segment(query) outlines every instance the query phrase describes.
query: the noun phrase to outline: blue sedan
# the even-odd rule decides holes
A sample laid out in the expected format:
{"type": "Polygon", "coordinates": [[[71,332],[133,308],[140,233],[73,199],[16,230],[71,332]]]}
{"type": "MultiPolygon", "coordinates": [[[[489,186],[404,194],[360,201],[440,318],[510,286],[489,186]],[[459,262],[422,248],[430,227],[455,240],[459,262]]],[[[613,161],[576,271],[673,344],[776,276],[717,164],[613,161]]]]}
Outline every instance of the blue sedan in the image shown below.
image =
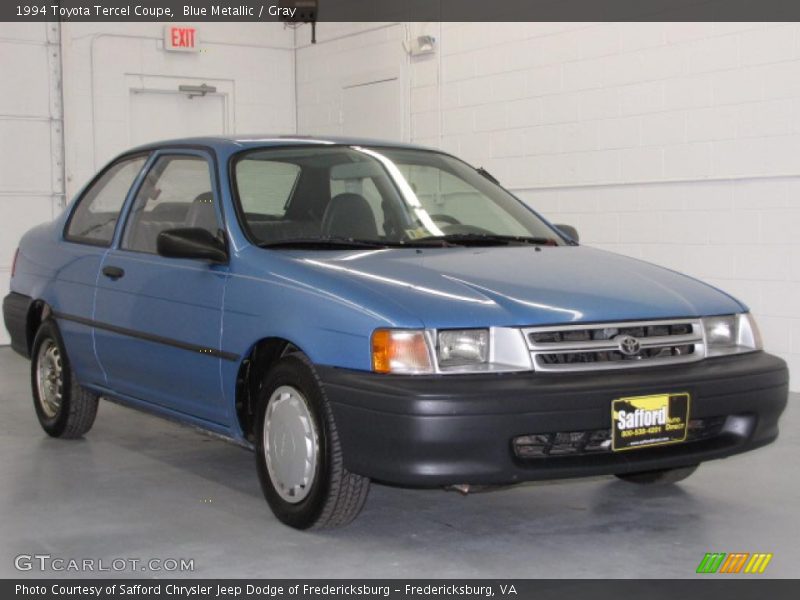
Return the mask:
{"type": "Polygon", "coordinates": [[[574,227],[552,225],[499,185],[492,175],[437,150],[368,140],[294,137],[190,138],[148,145],[122,154],[98,173],[57,220],[27,231],[20,243],[3,311],[14,349],[30,358],[35,411],[46,434],[62,438],[79,438],[93,426],[100,396],[221,434],[253,449],[265,498],[280,521],[297,528],[341,526],[351,521],[363,507],[371,480],[401,485],[453,487],[461,490],[541,479],[610,474],[638,484],[675,482],[688,476],[702,462],[757,448],[774,441],[789,389],[786,363],[764,352],[755,321],[744,304],[714,287],[675,272],[623,256],[579,245],[574,227]]]}

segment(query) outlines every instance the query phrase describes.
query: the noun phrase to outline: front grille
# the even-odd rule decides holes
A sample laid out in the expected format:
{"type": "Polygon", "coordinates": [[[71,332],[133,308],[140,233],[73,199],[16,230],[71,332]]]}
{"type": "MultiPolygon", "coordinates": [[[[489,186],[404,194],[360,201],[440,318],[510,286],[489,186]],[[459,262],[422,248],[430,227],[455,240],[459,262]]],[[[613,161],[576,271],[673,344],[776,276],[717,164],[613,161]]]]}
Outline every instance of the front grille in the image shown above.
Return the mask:
{"type": "MultiPolygon", "coordinates": [[[[530,459],[563,456],[577,456],[611,452],[611,428],[586,431],[560,432],[534,434],[519,436],[512,440],[513,448],[516,456],[521,459],[530,459]]],[[[721,433],[726,421],[726,416],[689,420],[686,442],[700,441],[716,437],[721,433]]]]}
{"type": "Polygon", "coordinates": [[[678,320],[618,323],[609,323],[531,328],[523,330],[536,371],[576,371],[640,367],[689,362],[702,359],[704,355],[703,332],[700,320],[678,320]],[[623,346],[625,340],[633,343],[623,346]]]}

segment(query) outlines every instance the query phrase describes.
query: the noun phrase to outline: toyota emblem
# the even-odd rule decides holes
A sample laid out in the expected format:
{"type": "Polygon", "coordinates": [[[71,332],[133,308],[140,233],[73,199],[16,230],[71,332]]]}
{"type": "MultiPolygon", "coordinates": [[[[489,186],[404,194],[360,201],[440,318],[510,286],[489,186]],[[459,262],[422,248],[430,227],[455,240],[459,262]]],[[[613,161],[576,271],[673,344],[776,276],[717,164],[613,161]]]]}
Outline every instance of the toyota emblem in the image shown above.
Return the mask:
{"type": "Polygon", "coordinates": [[[621,353],[627,356],[635,356],[640,352],[641,348],[640,341],[635,337],[628,335],[620,335],[615,338],[621,353]]]}

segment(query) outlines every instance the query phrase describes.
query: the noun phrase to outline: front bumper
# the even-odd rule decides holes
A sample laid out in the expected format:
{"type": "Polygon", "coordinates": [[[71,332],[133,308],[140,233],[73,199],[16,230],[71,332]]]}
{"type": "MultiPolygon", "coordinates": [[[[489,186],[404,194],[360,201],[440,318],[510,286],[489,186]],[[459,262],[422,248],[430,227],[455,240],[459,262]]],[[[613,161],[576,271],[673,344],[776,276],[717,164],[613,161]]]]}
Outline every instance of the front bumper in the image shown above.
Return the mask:
{"type": "Polygon", "coordinates": [[[788,371],[784,361],[763,352],[709,359],[686,366],[634,369],[629,371],[557,374],[523,373],[432,376],[390,376],[324,367],[318,369],[331,404],[347,469],[382,482],[413,486],[436,486],[456,484],[504,484],[534,480],[643,471],[684,466],[748,451],[773,442],[778,434],[778,420],[788,401],[788,371]],[[687,391],[692,397],[690,419],[709,419],[723,422],[713,436],[694,441],[617,453],[605,452],[520,459],[512,442],[515,437],[541,433],[610,430],[611,400],[621,397],[687,391]]]}

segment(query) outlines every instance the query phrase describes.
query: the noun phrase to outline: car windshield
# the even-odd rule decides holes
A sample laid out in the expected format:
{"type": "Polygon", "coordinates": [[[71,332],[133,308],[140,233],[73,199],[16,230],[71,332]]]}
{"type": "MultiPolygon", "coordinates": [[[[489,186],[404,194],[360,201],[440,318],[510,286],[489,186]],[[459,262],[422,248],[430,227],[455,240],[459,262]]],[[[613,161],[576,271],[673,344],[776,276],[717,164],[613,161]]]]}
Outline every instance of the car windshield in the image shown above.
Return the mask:
{"type": "Polygon", "coordinates": [[[255,150],[237,156],[234,165],[234,185],[245,227],[254,241],[261,246],[286,247],[307,245],[317,247],[382,246],[508,245],[512,244],[565,245],[564,239],[519,200],[492,181],[491,176],[476,170],[456,158],[435,151],[377,147],[320,145],[255,150]]]}

